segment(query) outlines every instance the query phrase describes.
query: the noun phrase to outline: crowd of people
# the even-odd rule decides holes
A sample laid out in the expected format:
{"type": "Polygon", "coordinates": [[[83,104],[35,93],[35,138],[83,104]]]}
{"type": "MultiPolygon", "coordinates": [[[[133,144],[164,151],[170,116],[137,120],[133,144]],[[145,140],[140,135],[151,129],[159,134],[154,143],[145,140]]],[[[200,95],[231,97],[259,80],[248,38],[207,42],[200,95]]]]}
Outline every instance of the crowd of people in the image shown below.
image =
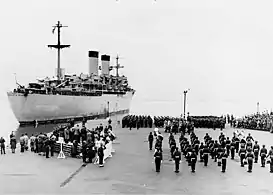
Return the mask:
{"type": "Polygon", "coordinates": [[[250,129],[254,129],[268,131],[272,131],[273,125],[273,113],[263,113],[261,114],[254,114],[245,116],[241,118],[231,120],[230,123],[232,127],[250,129]]]}
{"type": "MultiPolygon", "coordinates": [[[[248,164],[247,172],[252,172],[253,167],[253,163],[258,163],[259,156],[260,158],[261,167],[265,167],[266,163],[270,164],[270,173],[273,173],[273,145],[268,152],[264,144],[261,148],[257,141],[254,141],[254,138],[249,133],[247,137],[240,137],[235,131],[232,138],[227,137],[221,132],[218,139],[214,139],[207,133],[204,137],[202,142],[200,138],[198,138],[194,132],[189,132],[189,138],[182,132],[178,140],[177,141],[172,133],[169,134],[169,140],[168,140],[170,151],[171,161],[174,161],[175,167],[175,172],[179,172],[179,168],[183,154],[188,164],[191,168],[192,172],[196,172],[196,164],[198,159],[206,166],[208,165],[209,155],[211,158],[220,167],[222,172],[226,172],[227,163],[229,156],[231,160],[234,160],[236,154],[239,156],[241,168],[248,164]]],[[[156,127],[153,136],[152,132],[148,135],[149,148],[151,151],[154,146],[155,150],[154,156],[156,172],[160,172],[161,163],[163,159],[163,136],[156,127]]]]}
{"type": "MultiPolygon", "coordinates": [[[[84,122],[74,125],[74,123],[62,124],[55,128],[51,134],[41,133],[34,135],[33,133],[30,139],[26,133],[21,136],[17,142],[14,132],[11,133],[10,138],[10,147],[13,153],[15,153],[16,148],[18,141],[20,145],[20,152],[23,153],[30,149],[30,151],[46,157],[47,158],[53,157],[55,152],[60,152],[56,150],[56,143],[60,143],[58,138],[63,138],[64,142],[63,147],[69,148],[71,157],[82,157],[84,163],[90,163],[94,162],[100,166],[103,166],[104,162],[104,151],[108,143],[116,139],[116,137],[112,130],[111,119],[110,119],[107,126],[103,127],[102,124],[91,130],[87,129],[84,122]]],[[[1,152],[5,154],[5,140],[2,138],[0,138],[1,152]]]]}

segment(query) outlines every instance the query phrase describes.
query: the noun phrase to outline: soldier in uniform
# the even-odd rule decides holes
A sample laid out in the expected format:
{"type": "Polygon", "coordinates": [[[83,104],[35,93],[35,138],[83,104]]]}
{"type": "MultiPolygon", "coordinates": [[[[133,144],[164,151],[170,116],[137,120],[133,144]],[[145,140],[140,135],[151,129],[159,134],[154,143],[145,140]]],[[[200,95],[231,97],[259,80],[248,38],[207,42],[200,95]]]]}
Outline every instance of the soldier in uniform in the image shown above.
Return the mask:
{"type": "Polygon", "coordinates": [[[240,152],[239,151],[239,149],[240,141],[238,137],[236,137],[234,138],[235,144],[236,153],[240,152]]]}
{"type": "Polygon", "coordinates": [[[225,150],[222,154],[222,172],[224,173],[226,170],[227,161],[228,155],[227,150],[225,150]]]}
{"type": "Polygon", "coordinates": [[[235,155],[235,151],[236,145],[235,141],[232,141],[230,147],[231,159],[233,160],[235,155]]]}
{"type": "Polygon", "coordinates": [[[241,167],[244,167],[244,160],[246,156],[246,150],[242,144],[240,151],[239,149],[239,153],[241,165],[241,167]]]}
{"type": "Polygon", "coordinates": [[[254,163],[257,163],[258,161],[258,159],[260,147],[257,140],[256,142],[255,140],[255,145],[253,146],[254,158],[254,163]]]}
{"type": "Polygon", "coordinates": [[[155,160],[155,164],[156,172],[160,172],[160,168],[163,157],[162,153],[160,149],[156,149],[154,156],[155,160]]]}
{"type": "Polygon", "coordinates": [[[260,150],[261,163],[261,167],[265,167],[265,163],[267,154],[267,148],[266,150],[265,145],[263,145],[261,151],[260,150]]]}
{"type": "Polygon", "coordinates": [[[204,166],[207,166],[208,162],[209,153],[209,149],[208,146],[205,146],[203,150],[204,166]]]}
{"type": "Polygon", "coordinates": [[[21,153],[25,152],[24,151],[25,145],[25,141],[24,134],[22,134],[22,137],[21,135],[20,139],[21,153]]]}
{"type": "Polygon", "coordinates": [[[227,156],[229,156],[230,152],[231,142],[229,138],[230,137],[227,137],[226,144],[226,148],[227,156]]]}
{"type": "Polygon", "coordinates": [[[252,172],[253,163],[254,155],[251,149],[249,148],[247,153],[246,156],[248,164],[248,172],[252,172]]]}
{"type": "Polygon", "coordinates": [[[221,166],[222,160],[222,156],[225,151],[224,152],[224,147],[223,149],[220,145],[217,150],[217,156],[218,164],[217,162],[218,166],[221,166]]]}
{"type": "Polygon", "coordinates": [[[82,146],[82,155],[83,163],[86,163],[87,153],[87,145],[86,141],[83,141],[82,146]]]}
{"type": "Polygon", "coordinates": [[[271,146],[271,148],[267,156],[267,158],[270,157],[270,173],[273,173],[273,146],[271,146]]]}
{"type": "Polygon", "coordinates": [[[252,145],[251,139],[248,139],[246,144],[246,148],[247,150],[250,149],[252,150],[253,143],[252,145]]]}
{"type": "Polygon", "coordinates": [[[193,174],[195,171],[197,159],[197,156],[194,149],[193,149],[190,156],[191,167],[193,174]]]}
{"type": "Polygon", "coordinates": [[[178,147],[176,147],[175,151],[173,157],[174,155],[175,167],[175,172],[178,173],[179,171],[179,166],[181,159],[181,154],[179,150],[178,151],[178,147]]]}

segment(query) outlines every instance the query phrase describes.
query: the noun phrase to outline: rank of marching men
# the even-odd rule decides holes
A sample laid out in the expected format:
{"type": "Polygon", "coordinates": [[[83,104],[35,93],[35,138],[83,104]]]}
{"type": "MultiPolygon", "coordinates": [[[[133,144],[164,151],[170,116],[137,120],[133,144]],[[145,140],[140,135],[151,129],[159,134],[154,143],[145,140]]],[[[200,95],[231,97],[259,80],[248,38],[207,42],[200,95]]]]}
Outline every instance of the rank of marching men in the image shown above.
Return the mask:
{"type": "MultiPolygon", "coordinates": [[[[176,141],[172,133],[169,134],[169,145],[171,157],[170,160],[174,162],[174,172],[179,173],[179,166],[181,162],[181,154],[183,154],[190,167],[192,172],[195,172],[197,159],[199,158],[200,162],[204,163],[205,168],[208,164],[209,159],[209,155],[213,161],[221,168],[221,172],[225,173],[227,166],[227,161],[229,157],[233,161],[237,153],[240,160],[241,167],[245,167],[247,164],[247,172],[252,172],[253,168],[253,163],[257,163],[260,156],[261,167],[265,167],[266,163],[270,165],[270,173],[273,173],[273,145],[268,152],[264,144],[261,149],[257,141],[254,140],[250,133],[246,138],[242,133],[235,132],[231,140],[221,132],[218,140],[213,140],[211,136],[207,133],[204,138],[204,142],[200,143],[198,138],[193,131],[190,135],[188,140],[182,132],[179,138],[179,144],[180,148],[177,146],[176,141]]],[[[153,134],[152,132],[148,135],[149,148],[151,151],[154,144],[155,154],[154,152],[155,166],[156,172],[160,172],[161,165],[163,158],[163,154],[162,146],[163,136],[156,127],[153,134]],[[155,145],[154,143],[155,138],[155,145]]]]}

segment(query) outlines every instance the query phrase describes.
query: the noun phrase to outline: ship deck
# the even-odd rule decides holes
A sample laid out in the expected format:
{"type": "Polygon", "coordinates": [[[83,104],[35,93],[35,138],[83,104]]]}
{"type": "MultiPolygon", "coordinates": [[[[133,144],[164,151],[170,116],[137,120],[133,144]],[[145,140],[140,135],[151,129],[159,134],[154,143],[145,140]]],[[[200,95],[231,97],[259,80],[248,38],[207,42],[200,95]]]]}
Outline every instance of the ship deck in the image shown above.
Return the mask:
{"type": "MultiPolygon", "coordinates": [[[[253,173],[247,173],[245,168],[239,166],[238,155],[234,161],[228,160],[226,173],[221,173],[220,168],[213,162],[209,159],[209,166],[205,169],[202,164],[198,162],[196,173],[191,173],[184,159],[182,163],[181,171],[178,175],[173,172],[174,165],[169,160],[168,140],[166,133],[163,145],[164,151],[164,159],[162,170],[159,174],[155,173],[153,159],[153,153],[148,150],[147,135],[152,129],[145,128],[138,130],[134,129],[130,131],[117,126],[114,131],[118,137],[113,146],[116,151],[112,158],[108,159],[104,167],[100,168],[90,163],[85,167],[81,168],[82,164],[80,159],[67,158],[62,160],[56,158],[47,158],[28,152],[20,154],[18,149],[16,154],[11,154],[9,150],[6,155],[0,155],[0,184],[1,182],[0,194],[17,193],[32,194],[44,194],[48,193],[61,194],[65,193],[86,194],[136,194],[189,194],[193,195],[206,194],[216,195],[225,194],[273,194],[272,182],[273,174],[269,174],[269,167],[261,168],[259,164],[254,164],[253,173]]],[[[260,144],[270,145],[273,135],[267,132],[245,130],[245,133],[251,132],[253,136],[259,140],[260,144]]],[[[219,135],[219,130],[214,131],[210,129],[196,129],[196,134],[202,139],[205,133],[208,132],[215,137],[219,135]]],[[[231,137],[233,130],[229,128],[223,131],[231,137]]]]}

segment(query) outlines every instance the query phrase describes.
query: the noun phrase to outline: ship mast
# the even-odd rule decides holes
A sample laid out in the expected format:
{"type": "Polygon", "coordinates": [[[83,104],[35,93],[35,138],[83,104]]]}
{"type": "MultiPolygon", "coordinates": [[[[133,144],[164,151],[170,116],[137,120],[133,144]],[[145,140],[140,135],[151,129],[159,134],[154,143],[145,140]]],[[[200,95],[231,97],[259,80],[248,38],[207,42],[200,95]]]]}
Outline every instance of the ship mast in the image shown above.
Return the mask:
{"type": "Polygon", "coordinates": [[[48,45],[49,48],[53,48],[57,49],[57,55],[58,53],[57,60],[57,79],[59,80],[61,79],[61,75],[60,60],[60,51],[61,49],[70,47],[70,45],[61,45],[60,40],[60,31],[62,27],[69,27],[67,26],[63,26],[60,22],[59,20],[55,26],[53,26],[52,34],[53,32],[53,35],[55,30],[57,27],[58,33],[58,38],[57,42],[58,41],[56,45],[48,45]]]}
{"type": "Polygon", "coordinates": [[[120,66],[119,61],[119,57],[117,54],[116,61],[116,66],[112,67],[116,69],[116,77],[119,77],[119,72],[118,74],[119,69],[124,68],[124,66],[120,66]]]}

